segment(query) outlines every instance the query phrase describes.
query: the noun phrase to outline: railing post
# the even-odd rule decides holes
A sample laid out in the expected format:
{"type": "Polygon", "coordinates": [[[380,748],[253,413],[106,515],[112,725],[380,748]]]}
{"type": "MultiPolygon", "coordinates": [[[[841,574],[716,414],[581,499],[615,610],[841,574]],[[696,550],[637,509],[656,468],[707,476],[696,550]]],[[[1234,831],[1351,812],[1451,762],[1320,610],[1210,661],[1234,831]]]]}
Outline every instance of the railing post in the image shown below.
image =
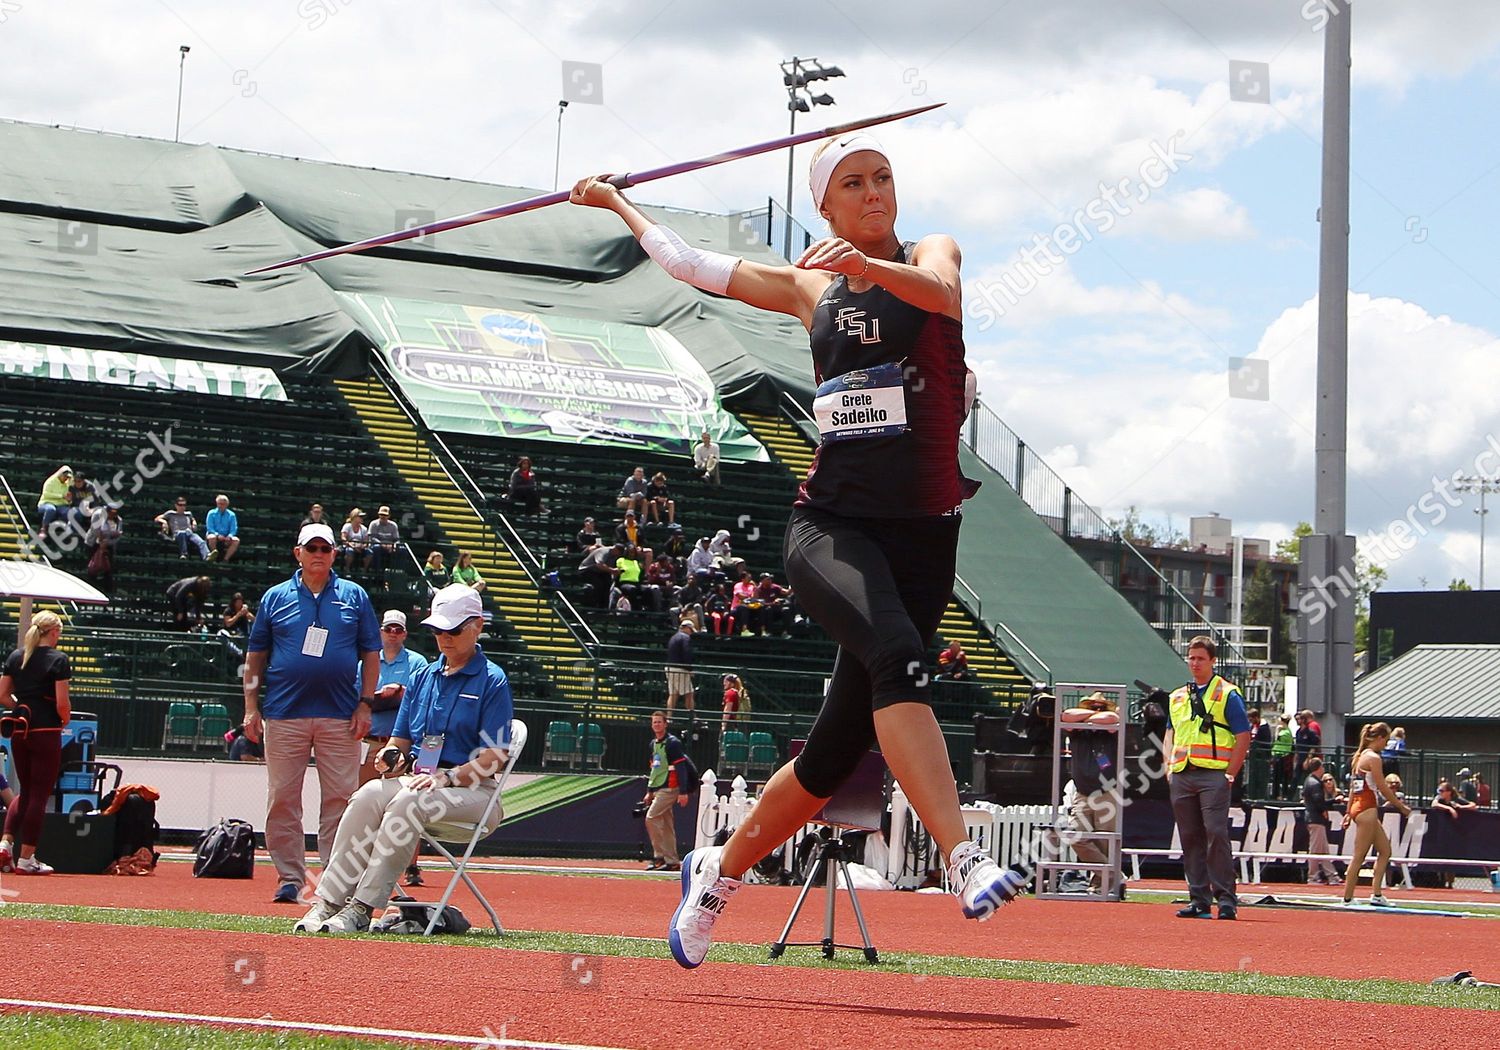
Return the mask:
{"type": "Polygon", "coordinates": [[[1026,449],[1025,442],[1017,436],[1016,443],[1015,476],[1015,492],[1024,500],[1024,456],[1026,449]]]}
{"type": "Polygon", "coordinates": [[[1061,537],[1068,540],[1071,534],[1071,519],[1073,496],[1071,488],[1065,485],[1063,495],[1062,522],[1061,537]]]}

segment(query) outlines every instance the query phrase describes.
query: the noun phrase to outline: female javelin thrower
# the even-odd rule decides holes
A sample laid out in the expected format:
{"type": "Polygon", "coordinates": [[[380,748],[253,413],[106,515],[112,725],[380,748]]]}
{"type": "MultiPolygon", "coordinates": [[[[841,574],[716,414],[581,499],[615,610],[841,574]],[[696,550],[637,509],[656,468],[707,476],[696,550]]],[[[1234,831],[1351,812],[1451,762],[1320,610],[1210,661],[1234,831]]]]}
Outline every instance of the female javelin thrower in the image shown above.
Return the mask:
{"type": "Polygon", "coordinates": [[[1371,849],[1376,851],[1370,904],[1384,907],[1389,903],[1384,895],[1386,871],[1392,854],[1392,845],[1380,819],[1377,791],[1404,816],[1410,816],[1410,808],[1399,798],[1385,778],[1381,754],[1391,735],[1390,727],[1384,722],[1363,725],[1357,751],[1351,763],[1347,810],[1343,823],[1344,829],[1355,828],[1343,898],[1344,905],[1353,905],[1360,871],[1371,849]]]}
{"type": "Polygon", "coordinates": [[[814,462],[798,492],[785,541],[786,572],[802,606],[840,645],[826,699],[801,755],[771,776],[751,822],[741,826],[724,846],[694,850],[683,860],[683,897],[668,929],[671,951],[682,967],[698,967],[711,945],[713,925],[749,868],[790,836],[824,805],[876,739],[896,779],[947,859],[949,880],[966,916],[983,920],[1024,888],[1024,876],[1001,869],[966,836],[944,739],[931,708],[925,650],[952,595],[961,502],[978,487],[958,473],[957,438],[967,408],[958,245],[945,234],[903,244],[894,233],[897,204],[891,168],[880,144],[859,132],[826,141],[813,156],[810,180],[813,200],[832,231],[789,266],[769,266],[689,246],[667,227],[650,221],[601,176],[582,180],[572,189],[572,202],[616,211],[650,254],[671,276],[705,290],[797,318],[809,332],[817,389],[814,407],[822,437],[814,462]]]}

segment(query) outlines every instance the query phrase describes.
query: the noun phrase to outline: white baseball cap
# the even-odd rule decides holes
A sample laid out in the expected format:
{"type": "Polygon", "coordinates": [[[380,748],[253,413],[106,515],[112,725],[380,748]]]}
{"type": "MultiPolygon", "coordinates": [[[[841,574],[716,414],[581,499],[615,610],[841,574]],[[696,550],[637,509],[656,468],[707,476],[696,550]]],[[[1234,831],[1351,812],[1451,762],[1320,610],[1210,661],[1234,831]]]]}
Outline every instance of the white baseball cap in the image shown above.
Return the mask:
{"type": "Polygon", "coordinates": [[[440,590],[433,596],[430,615],[422,621],[423,625],[444,630],[453,630],[471,618],[482,616],[483,608],[482,601],[477,591],[464,584],[459,583],[448,586],[440,590]]]}
{"type": "Polygon", "coordinates": [[[302,547],[306,546],[309,541],[320,538],[324,540],[331,546],[336,545],[333,533],[327,524],[311,523],[302,527],[298,535],[297,546],[302,547]]]}
{"type": "Polygon", "coordinates": [[[392,623],[397,624],[404,628],[407,626],[407,618],[404,612],[398,609],[389,609],[383,615],[381,621],[381,627],[392,623]]]}

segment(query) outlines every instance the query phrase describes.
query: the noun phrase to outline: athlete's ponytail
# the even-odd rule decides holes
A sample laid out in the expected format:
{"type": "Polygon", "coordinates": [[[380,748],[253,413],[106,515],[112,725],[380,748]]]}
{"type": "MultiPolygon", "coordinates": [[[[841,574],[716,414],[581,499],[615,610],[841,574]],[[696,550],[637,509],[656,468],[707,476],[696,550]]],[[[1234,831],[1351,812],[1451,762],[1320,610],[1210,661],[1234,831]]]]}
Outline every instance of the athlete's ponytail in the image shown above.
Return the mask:
{"type": "Polygon", "coordinates": [[[42,611],[34,614],[29,628],[24,638],[22,668],[26,666],[44,635],[55,630],[60,631],[61,627],[61,621],[57,614],[50,611],[42,611]]]}
{"type": "Polygon", "coordinates": [[[1391,731],[1387,723],[1383,722],[1368,723],[1363,726],[1360,737],[1359,746],[1360,750],[1370,749],[1370,745],[1374,740],[1383,738],[1389,739],[1391,731]]]}

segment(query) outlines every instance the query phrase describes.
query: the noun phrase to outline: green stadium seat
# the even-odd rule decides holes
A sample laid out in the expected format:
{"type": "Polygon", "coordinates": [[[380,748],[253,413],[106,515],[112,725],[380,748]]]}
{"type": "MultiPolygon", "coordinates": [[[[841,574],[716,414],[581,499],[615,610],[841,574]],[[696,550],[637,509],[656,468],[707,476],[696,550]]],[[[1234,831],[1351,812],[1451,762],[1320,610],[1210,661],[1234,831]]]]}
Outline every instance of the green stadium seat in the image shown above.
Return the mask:
{"type": "Polygon", "coordinates": [[[720,772],[746,769],[749,761],[749,745],[745,732],[731,729],[722,732],[720,742],[720,772]]]}
{"type": "Polygon", "coordinates": [[[164,723],[162,747],[166,749],[175,746],[197,747],[199,724],[198,706],[192,702],[175,701],[170,703],[164,723]]]}
{"type": "Polygon", "coordinates": [[[601,768],[606,746],[603,727],[596,723],[586,723],[579,726],[583,733],[583,751],[585,767],[591,764],[596,768],[601,768]]]}
{"type": "Polygon", "coordinates": [[[763,773],[768,774],[774,771],[779,758],[778,751],[771,734],[761,731],[756,731],[749,734],[747,772],[751,774],[763,773]]]}
{"type": "Polygon", "coordinates": [[[579,757],[578,748],[579,739],[576,727],[571,723],[564,721],[551,721],[546,732],[542,763],[544,767],[550,762],[566,763],[570,769],[575,767],[579,757]]]}
{"type": "Polygon", "coordinates": [[[223,745],[224,736],[232,729],[232,721],[227,707],[219,703],[204,703],[199,711],[198,740],[206,746],[223,745]]]}

